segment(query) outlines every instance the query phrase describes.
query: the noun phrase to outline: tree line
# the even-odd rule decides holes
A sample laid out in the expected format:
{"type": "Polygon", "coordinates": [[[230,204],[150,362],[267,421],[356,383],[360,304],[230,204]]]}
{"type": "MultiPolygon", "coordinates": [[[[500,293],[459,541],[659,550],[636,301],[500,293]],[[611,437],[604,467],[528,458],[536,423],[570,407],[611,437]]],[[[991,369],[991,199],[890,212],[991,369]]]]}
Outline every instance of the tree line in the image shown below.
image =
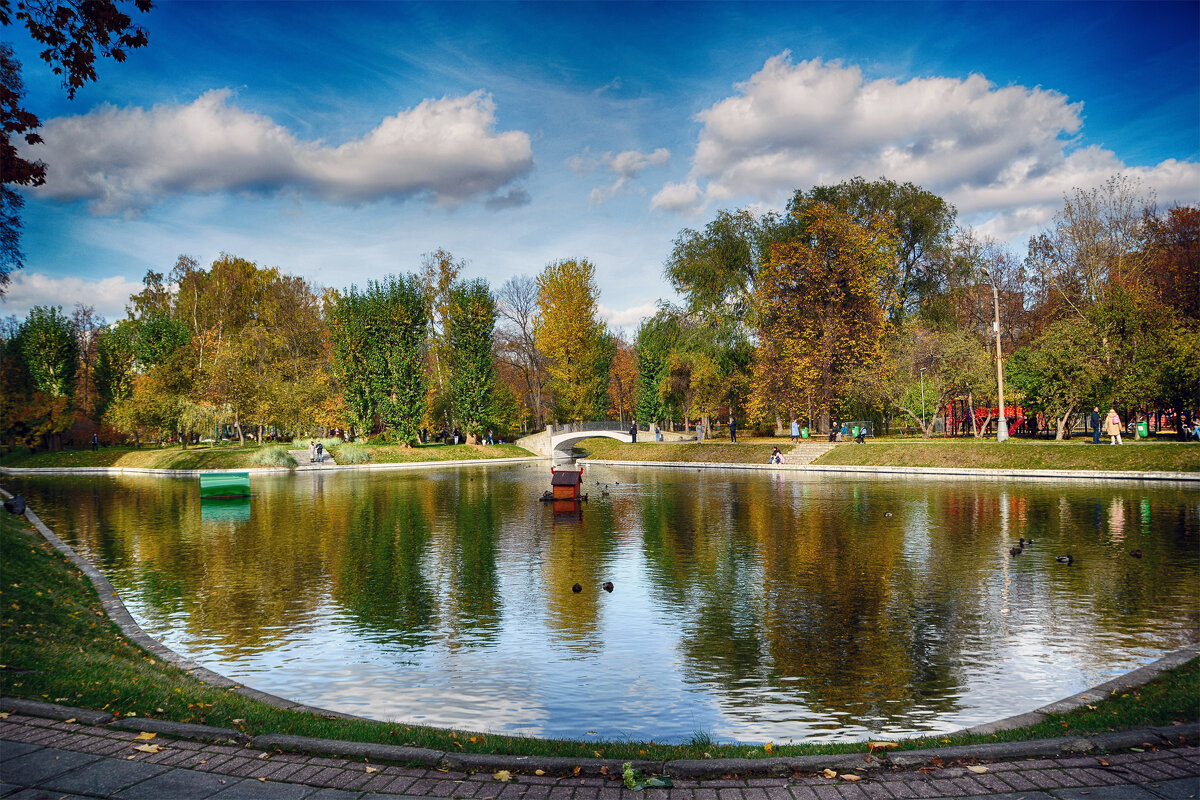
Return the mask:
{"type": "Polygon", "coordinates": [[[783,212],[719,211],[703,229],[679,232],[664,272],[682,299],[640,323],[632,342],[599,319],[595,265],[583,258],[551,262],[537,276],[516,276],[494,290],[485,280],[462,277],[470,266],[442,249],[427,254],[416,270],[340,290],[321,289],[298,277],[227,254],[205,268],[183,255],[166,275],[150,270],[121,320],[111,325],[82,304],[68,317],[57,307],[35,307],[24,321],[9,317],[0,328],[0,437],[21,447],[56,446],[65,438],[191,443],[224,430],[239,439],[308,436],[336,430],[411,445],[432,431],[460,429],[474,443],[490,430],[510,438],[552,422],[612,418],[671,427],[733,416],[769,430],[794,419],[821,433],[845,418],[904,424],[931,436],[937,417],[956,407],[964,430],[982,437],[998,413],[992,301],[998,303],[1008,415],[1018,406],[1063,437],[1073,417],[1095,404],[1134,413],[1170,409],[1178,425],[1200,404],[1200,210],[1183,206],[1160,212],[1136,182],[1118,175],[1099,188],[1071,193],[1047,229],[1031,239],[1025,258],[959,224],[954,206],[909,182],[855,180],[796,192],[783,212]]]}

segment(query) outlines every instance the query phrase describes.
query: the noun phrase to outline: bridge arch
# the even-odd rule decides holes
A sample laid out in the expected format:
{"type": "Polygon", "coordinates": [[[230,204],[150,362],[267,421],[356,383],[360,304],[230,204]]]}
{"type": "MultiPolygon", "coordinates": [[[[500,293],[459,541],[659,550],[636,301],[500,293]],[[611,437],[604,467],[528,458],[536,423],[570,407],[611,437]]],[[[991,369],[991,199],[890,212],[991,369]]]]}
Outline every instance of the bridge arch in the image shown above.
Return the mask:
{"type": "MultiPolygon", "coordinates": [[[[628,423],[609,421],[593,421],[553,425],[548,425],[545,431],[530,435],[517,440],[516,444],[540,455],[550,457],[569,454],[572,446],[577,442],[587,438],[602,436],[629,443],[631,439],[628,423]]],[[[644,426],[639,426],[638,434],[642,441],[649,441],[651,436],[644,426]]]]}

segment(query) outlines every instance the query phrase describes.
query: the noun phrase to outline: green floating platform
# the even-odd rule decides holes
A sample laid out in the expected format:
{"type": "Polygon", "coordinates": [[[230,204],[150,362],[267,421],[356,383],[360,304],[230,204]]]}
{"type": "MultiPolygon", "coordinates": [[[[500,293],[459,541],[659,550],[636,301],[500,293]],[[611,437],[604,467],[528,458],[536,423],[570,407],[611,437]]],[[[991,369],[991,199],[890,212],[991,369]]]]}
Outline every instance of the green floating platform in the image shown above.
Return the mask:
{"type": "Polygon", "coordinates": [[[241,497],[250,497],[250,477],[249,472],[227,472],[225,473],[209,473],[201,474],[201,500],[209,499],[241,497]]]}
{"type": "Polygon", "coordinates": [[[201,522],[230,522],[247,521],[251,519],[251,501],[249,497],[239,498],[210,498],[201,503],[201,522]]]}

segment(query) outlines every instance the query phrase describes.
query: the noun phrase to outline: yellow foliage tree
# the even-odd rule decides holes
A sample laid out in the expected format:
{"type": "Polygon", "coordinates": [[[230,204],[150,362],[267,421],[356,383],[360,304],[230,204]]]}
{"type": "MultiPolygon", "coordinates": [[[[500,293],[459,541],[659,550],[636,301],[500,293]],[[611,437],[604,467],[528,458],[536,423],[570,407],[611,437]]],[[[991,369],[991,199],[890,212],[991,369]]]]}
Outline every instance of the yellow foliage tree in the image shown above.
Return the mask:
{"type": "Polygon", "coordinates": [[[828,431],[830,414],[845,397],[853,372],[877,362],[894,285],[896,236],[891,224],[881,219],[863,225],[831,204],[809,200],[792,210],[798,233],[790,240],[773,244],[757,285],[756,298],[759,314],[758,341],[750,406],[751,416],[762,419],[775,412],[815,419],[819,430],[828,431]]]}
{"type": "Polygon", "coordinates": [[[581,421],[600,418],[605,412],[614,349],[604,323],[597,318],[598,289],[595,283],[595,266],[585,259],[570,259],[550,263],[538,277],[538,316],[534,332],[535,345],[547,360],[548,385],[555,399],[556,411],[560,419],[581,421]]]}

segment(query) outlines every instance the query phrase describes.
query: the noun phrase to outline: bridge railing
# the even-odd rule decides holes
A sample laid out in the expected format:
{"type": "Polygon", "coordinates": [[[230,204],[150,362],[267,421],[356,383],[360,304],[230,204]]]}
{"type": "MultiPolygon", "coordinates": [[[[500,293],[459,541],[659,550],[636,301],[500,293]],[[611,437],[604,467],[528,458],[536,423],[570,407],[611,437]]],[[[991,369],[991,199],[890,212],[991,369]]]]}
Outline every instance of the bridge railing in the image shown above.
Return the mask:
{"type": "MultiPolygon", "coordinates": [[[[567,433],[579,433],[591,431],[603,430],[627,432],[631,424],[618,421],[585,421],[559,424],[551,424],[547,426],[551,435],[557,435],[567,433]]],[[[638,424],[638,431],[648,431],[650,427],[646,424],[638,424]]]]}

